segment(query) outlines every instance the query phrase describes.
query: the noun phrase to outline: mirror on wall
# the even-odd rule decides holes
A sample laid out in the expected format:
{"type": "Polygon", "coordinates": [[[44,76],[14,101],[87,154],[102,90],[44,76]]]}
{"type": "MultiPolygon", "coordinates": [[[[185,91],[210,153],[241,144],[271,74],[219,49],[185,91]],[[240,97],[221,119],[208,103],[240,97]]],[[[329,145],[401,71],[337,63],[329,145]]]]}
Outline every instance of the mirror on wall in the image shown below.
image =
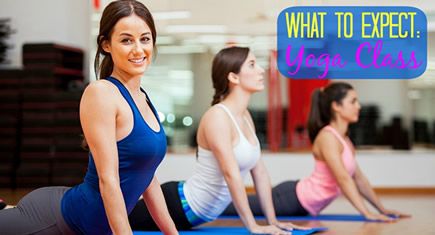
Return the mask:
{"type": "Polygon", "coordinates": [[[408,98],[410,102],[410,115],[412,119],[411,122],[413,132],[412,133],[414,143],[418,146],[431,148],[435,148],[435,63],[429,63],[426,71],[420,78],[408,81],[408,98]]]}

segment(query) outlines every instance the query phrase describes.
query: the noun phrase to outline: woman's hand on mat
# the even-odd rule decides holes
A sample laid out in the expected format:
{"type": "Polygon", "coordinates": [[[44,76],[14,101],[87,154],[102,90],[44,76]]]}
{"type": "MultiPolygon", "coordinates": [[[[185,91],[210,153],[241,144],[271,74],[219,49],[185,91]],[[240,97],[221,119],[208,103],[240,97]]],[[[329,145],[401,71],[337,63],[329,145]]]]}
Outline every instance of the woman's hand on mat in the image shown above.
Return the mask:
{"type": "Polygon", "coordinates": [[[291,232],[283,230],[274,225],[260,226],[262,225],[257,225],[249,229],[252,235],[253,234],[265,234],[282,235],[291,235],[291,232]]]}
{"type": "Polygon", "coordinates": [[[277,221],[272,224],[279,228],[285,230],[290,231],[294,229],[303,230],[309,230],[312,228],[303,226],[296,225],[292,223],[288,222],[281,222],[277,221]]]}
{"type": "Polygon", "coordinates": [[[385,215],[394,217],[395,218],[408,218],[412,216],[410,214],[406,214],[398,211],[388,209],[384,209],[380,212],[385,215]]]}
{"type": "Polygon", "coordinates": [[[371,220],[385,222],[394,222],[396,219],[390,217],[383,214],[378,214],[370,213],[364,216],[367,220],[371,220]]]}

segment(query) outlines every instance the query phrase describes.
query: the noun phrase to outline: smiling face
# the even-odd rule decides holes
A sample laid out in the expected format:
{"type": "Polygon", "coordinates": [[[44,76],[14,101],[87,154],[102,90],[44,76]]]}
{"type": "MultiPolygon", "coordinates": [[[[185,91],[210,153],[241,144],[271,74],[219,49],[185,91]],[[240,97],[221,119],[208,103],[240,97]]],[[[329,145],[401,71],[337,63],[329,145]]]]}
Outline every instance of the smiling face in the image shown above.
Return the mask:
{"type": "Polygon", "coordinates": [[[121,18],[116,24],[114,28],[109,41],[104,41],[103,46],[104,51],[111,54],[114,65],[112,75],[115,77],[133,77],[142,76],[151,62],[153,51],[153,41],[150,28],[145,21],[133,13],[132,15],[121,18]]]}
{"type": "Polygon", "coordinates": [[[237,75],[239,78],[239,82],[240,86],[248,91],[253,93],[255,92],[262,91],[264,88],[264,70],[261,66],[257,64],[256,57],[250,51],[238,74],[237,75]]]}
{"type": "Polygon", "coordinates": [[[335,113],[336,117],[339,117],[345,120],[350,123],[354,123],[358,121],[359,116],[359,112],[361,107],[358,100],[357,94],[355,90],[351,89],[352,90],[348,90],[346,96],[342,99],[340,104],[334,106],[335,113]]]}

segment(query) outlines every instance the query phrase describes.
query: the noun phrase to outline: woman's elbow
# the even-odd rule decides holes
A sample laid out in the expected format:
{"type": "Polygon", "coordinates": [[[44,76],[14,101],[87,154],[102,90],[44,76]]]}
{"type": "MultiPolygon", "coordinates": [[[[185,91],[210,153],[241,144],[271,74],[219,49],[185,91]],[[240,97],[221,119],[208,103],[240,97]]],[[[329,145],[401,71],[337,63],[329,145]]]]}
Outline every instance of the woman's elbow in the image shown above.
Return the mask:
{"type": "Polygon", "coordinates": [[[235,172],[231,170],[227,169],[228,170],[222,170],[222,175],[223,173],[224,178],[227,182],[228,183],[235,182],[233,181],[237,180],[237,173],[239,172],[235,172]]]}
{"type": "Polygon", "coordinates": [[[348,175],[341,175],[336,177],[337,181],[337,183],[341,186],[346,186],[354,182],[352,178],[348,175]]]}
{"type": "Polygon", "coordinates": [[[120,187],[119,181],[116,177],[106,176],[101,176],[103,177],[99,177],[99,185],[100,191],[104,191],[108,189],[113,189],[117,187],[120,187]]]}

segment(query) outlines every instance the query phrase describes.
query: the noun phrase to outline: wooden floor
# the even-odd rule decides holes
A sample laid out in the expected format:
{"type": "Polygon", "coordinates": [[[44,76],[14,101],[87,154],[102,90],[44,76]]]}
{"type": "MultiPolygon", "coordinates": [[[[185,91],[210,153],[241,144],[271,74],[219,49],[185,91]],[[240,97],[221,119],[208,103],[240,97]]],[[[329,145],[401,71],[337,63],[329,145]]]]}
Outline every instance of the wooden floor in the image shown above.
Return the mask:
{"type": "MultiPolygon", "coordinates": [[[[400,220],[394,223],[375,223],[353,222],[343,222],[317,221],[305,222],[298,221],[294,222],[301,225],[317,227],[329,227],[328,231],[317,234],[330,235],[399,235],[403,234],[410,235],[435,235],[435,196],[432,192],[427,194],[410,194],[380,195],[385,206],[389,208],[412,214],[412,218],[400,220]]],[[[323,213],[328,214],[356,214],[355,209],[343,198],[339,198],[326,208],[323,213]]],[[[0,197],[10,204],[16,204],[21,197],[30,190],[24,189],[14,191],[7,189],[0,189],[0,197]]],[[[217,221],[206,224],[202,226],[243,226],[240,220],[218,220],[217,221]]]]}
{"type": "MultiPolygon", "coordinates": [[[[410,235],[435,235],[435,195],[431,194],[429,195],[388,195],[382,196],[382,201],[387,208],[395,209],[404,212],[412,214],[411,218],[400,220],[394,223],[376,223],[354,222],[346,222],[317,221],[305,222],[297,221],[293,222],[300,225],[316,227],[328,227],[328,231],[316,234],[329,235],[410,235]]],[[[340,198],[332,203],[323,213],[328,214],[356,214],[355,210],[344,198],[340,198]]],[[[229,220],[220,220],[209,223],[203,226],[242,226],[241,221],[229,220]]]]}

